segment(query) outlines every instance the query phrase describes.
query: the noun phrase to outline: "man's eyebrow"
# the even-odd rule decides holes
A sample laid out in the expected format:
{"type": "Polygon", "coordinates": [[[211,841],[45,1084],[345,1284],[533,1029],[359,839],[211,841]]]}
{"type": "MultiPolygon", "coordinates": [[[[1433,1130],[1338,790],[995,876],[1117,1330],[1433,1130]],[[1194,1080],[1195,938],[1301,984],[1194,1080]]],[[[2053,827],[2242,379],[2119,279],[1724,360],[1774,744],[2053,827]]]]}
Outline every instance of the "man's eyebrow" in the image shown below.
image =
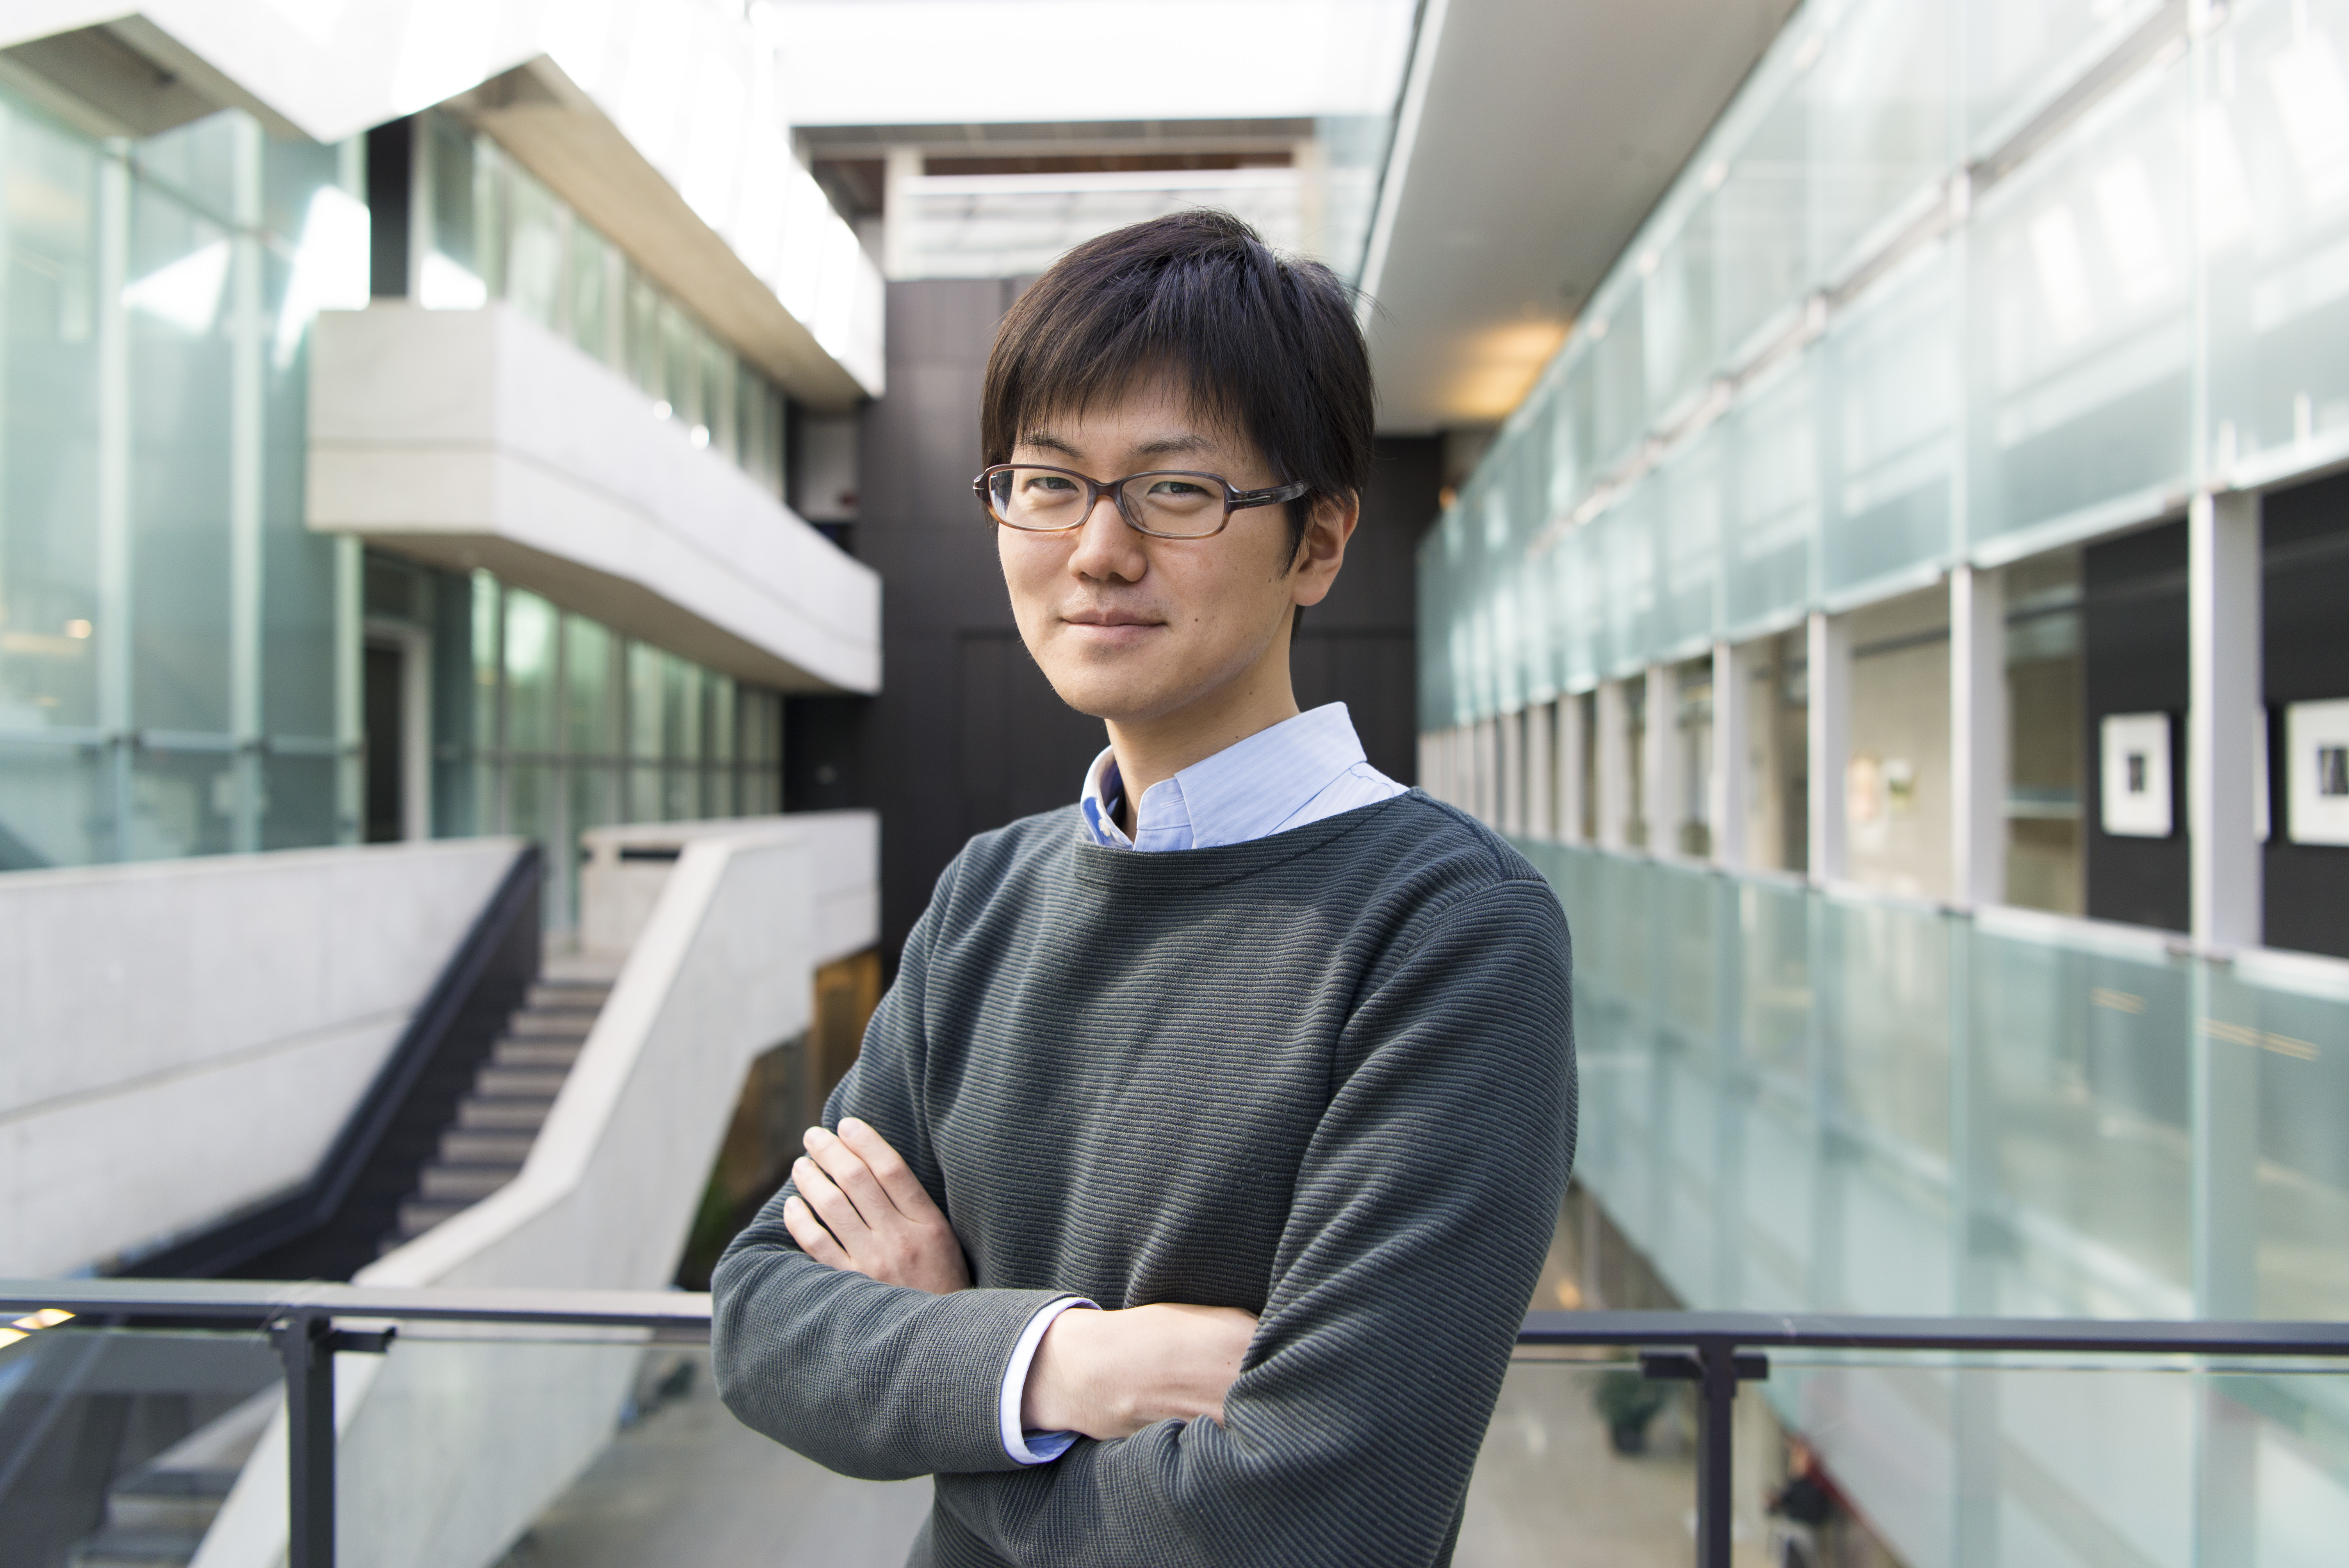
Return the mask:
{"type": "Polygon", "coordinates": [[[1077,450],[1071,444],[1047,431],[1035,431],[1022,435],[1015,445],[1021,447],[1045,449],[1072,457],[1078,455],[1077,450]]]}

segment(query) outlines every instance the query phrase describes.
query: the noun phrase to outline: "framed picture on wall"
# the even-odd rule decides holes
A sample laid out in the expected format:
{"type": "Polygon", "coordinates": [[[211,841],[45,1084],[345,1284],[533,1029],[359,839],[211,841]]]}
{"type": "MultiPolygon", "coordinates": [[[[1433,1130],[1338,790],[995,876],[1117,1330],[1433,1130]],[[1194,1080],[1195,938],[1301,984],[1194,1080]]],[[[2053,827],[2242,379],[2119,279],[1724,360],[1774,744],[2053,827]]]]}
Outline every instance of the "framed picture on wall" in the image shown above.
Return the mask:
{"type": "Polygon", "coordinates": [[[2349,698],[2290,704],[2285,711],[2286,801],[2291,841],[2302,844],[2349,845],[2349,698]]]}
{"type": "Polygon", "coordinates": [[[2167,838],[2173,831],[2173,799],[2171,773],[2170,716],[2164,712],[2105,716],[2100,725],[2101,822],[2107,835],[2140,838],[2167,838]]]}

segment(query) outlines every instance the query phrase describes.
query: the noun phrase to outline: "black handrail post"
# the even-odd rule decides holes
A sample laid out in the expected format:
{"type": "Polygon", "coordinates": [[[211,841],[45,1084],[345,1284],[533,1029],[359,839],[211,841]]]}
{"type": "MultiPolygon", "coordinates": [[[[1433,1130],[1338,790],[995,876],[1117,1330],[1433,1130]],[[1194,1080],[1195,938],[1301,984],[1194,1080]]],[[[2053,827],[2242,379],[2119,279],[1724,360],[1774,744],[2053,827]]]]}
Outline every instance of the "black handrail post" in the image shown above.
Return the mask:
{"type": "Polygon", "coordinates": [[[1733,1344],[1709,1338],[1694,1346],[1699,1373],[1699,1434],[1697,1474],[1697,1568],[1731,1568],[1733,1511],[1733,1402],[1738,1382],[1733,1344]]]}
{"type": "Polygon", "coordinates": [[[336,1548],[336,1453],[333,1321],[323,1315],[296,1311],[280,1324],[276,1339],[285,1368],[289,1434],[289,1568],[334,1568],[336,1548]]]}

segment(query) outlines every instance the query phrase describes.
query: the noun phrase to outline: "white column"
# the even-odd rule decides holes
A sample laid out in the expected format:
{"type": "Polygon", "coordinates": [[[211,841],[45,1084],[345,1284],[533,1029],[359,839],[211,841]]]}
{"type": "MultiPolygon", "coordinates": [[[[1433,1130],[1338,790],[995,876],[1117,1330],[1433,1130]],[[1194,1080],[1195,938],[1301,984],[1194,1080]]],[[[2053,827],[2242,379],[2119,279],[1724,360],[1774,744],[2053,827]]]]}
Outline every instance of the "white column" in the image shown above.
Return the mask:
{"type": "Polygon", "coordinates": [[[236,783],[230,843],[240,853],[261,849],[264,789],[263,759],[263,480],[264,428],[264,377],[268,323],[263,298],[263,132],[257,121],[242,115],[233,122],[233,212],[236,224],[230,276],[230,333],[231,340],[229,549],[229,726],[235,746],[233,771],[236,783]]]}
{"type": "Polygon", "coordinates": [[[1664,857],[1679,856],[1683,797],[1680,770],[1677,685],[1672,666],[1656,664],[1646,670],[1645,726],[1643,735],[1642,809],[1650,853],[1664,857]]]}
{"type": "Polygon", "coordinates": [[[1558,704],[1554,701],[1531,706],[1526,713],[1526,802],[1525,831],[1531,838],[1553,842],[1560,837],[1557,825],[1554,726],[1558,704]]]}
{"type": "Polygon", "coordinates": [[[1478,722],[1474,730],[1474,765],[1475,783],[1475,801],[1473,813],[1487,825],[1497,825],[1499,817],[1499,768],[1497,722],[1490,717],[1478,722]]]}
{"type": "Polygon", "coordinates": [[[1808,840],[1811,880],[1819,883],[1842,879],[1846,865],[1846,775],[1848,754],[1849,640],[1847,627],[1837,618],[1814,611],[1807,622],[1808,840]]]}
{"type": "Polygon", "coordinates": [[[1712,749],[1708,808],[1712,860],[1719,866],[1733,869],[1744,866],[1750,764],[1748,674],[1751,655],[1726,641],[1715,643],[1713,652],[1713,705],[1712,749]]]}
{"type": "Polygon", "coordinates": [[[1954,902],[1965,909],[2003,903],[2007,841],[2005,804],[2009,775],[2007,694],[2004,669],[2004,610],[2002,573],[1961,564],[1950,575],[1951,679],[1951,891],[1954,902]]]}
{"type": "Polygon", "coordinates": [[[1526,830],[1525,717],[1521,710],[1504,714],[1495,721],[1497,732],[1496,758],[1498,777],[1497,825],[1505,834],[1522,836],[1526,830]]]}
{"type": "Polygon", "coordinates": [[[1585,708],[1579,696],[1561,697],[1557,706],[1557,839],[1563,843],[1583,843],[1585,761],[1591,741],[1585,721],[1585,708]]]}
{"type": "Polygon", "coordinates": [[[918,147],[895,146],[886,149],[884,170],[883,270],[885,277],[894,280],[907,277],[912,265],[915,229],[911,209],[911,183],[925,173],[924,155],[918,147]]]}
{"type": "Polygon", "coordinates": [[[1609,680],[1599,685],[1595,707],[1596,809],[1597,839],[1600,846],[1617,851],[1626,847],[1630,810],[1630,774],[1626,707],[1621,682],[1609,680]]]}
{"type": "Polygon", "coordinates": [[[107,859],[129,859],[133,715],[131,710],[132,597],[130,507],[130,362],[127,311],[122,303],[129,251],[130,196],[127,146],[114,144],[98,164],[98,287],[95,305],[97,405],[95,509],[97,599],[97,705],[99,726],[105,736],[107,859]]]}
{"type": "Polygon", "coordinates": [[[2189,696],[2187,798],[2189,817],[2193,935],[2199,944],[2229,949],[2259,944],[2262,924],[2262,880],[2252,791],[2254,749],[2265,741],[2259,729],[2261,699],[2260,512],[2257,497],[2245,494],[2198,495],[2189,509],[2189,696]]]}

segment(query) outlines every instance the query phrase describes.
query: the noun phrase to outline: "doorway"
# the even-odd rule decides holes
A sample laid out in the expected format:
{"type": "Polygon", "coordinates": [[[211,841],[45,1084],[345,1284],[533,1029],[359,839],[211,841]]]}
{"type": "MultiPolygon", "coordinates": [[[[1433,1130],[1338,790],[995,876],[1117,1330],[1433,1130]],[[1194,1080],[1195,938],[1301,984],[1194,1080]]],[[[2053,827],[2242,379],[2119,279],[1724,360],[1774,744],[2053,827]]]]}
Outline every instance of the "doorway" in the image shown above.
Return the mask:
{"type": "Polygon", "coordinates": [[[367,629],[362,676],[366,769],[363,839],[368,844],[421,840],[430,836],[429,746],[429,637],[414,628],[370,624],[367,629]]]}

